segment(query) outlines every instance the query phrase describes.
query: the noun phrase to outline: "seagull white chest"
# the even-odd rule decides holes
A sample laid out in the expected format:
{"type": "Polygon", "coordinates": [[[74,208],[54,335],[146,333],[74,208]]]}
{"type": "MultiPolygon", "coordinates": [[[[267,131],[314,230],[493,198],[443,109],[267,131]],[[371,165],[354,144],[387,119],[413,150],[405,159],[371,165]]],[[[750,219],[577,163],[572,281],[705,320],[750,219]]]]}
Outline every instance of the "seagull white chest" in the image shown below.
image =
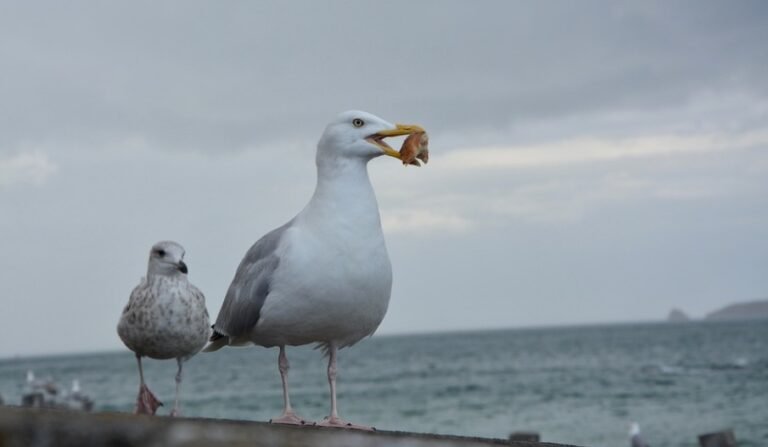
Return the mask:
{"type": "Polygon", "coordinates": [[[118,324],[118,334],[129,349],[139,354],[158,359],[163,359],[192,356],[204,346],[209,334],[209,320],[202,294],[187,282],[164,277],[145,279],[135,288],[118,324]]]}
{"type": "Polygon", "coordinates": [[[307,207],[287,230],[279,250],[280,264],[275,272],[274,286],[264,303],[259,321],[252,332],[252,341],[264,345],[297,345],[315,342],[334,342],[340,347],[350,345],[373,333],[384,318],[391,294],[392,270],[381,228],[377,203],[367,180],[361,188],[346,195],[340,194],[327,199],[316,195],[307,207]]]}

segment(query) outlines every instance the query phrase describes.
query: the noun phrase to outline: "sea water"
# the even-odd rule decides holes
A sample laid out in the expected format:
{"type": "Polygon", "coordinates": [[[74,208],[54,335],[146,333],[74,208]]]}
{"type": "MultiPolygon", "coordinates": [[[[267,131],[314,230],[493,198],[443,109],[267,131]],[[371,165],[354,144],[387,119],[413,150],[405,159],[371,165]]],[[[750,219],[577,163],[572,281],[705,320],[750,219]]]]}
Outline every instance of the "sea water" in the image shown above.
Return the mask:
{"type": "MultiPolygon", "coordinates": [[[[740,447],[768,446],[768,320],[751,322],[608,325],[373,337],[339,353],[338,394],[340,415],[356,423],[372,425],[382,429],[506,438],[511,431],[539,431],[543,441],[569,443],[586,446],[627,446],[629,423],[638,422],[647,441],[654,447],[698,446],[697,435],[732,427],[740,447]]],[[[214,353],[201,353],[185,364],[182,391],[182,414],[189,416],[265,421],[281,413],[282,399],[276,348],[227,348],[214,353]]],[[[0,393],[8,403],[19,404],[27,370],[33,370],[38,378],[50,377],[65,387],[75,378],[95,402],[96,411],[132,411],[138,386],[138,375],[134,356],[126,349],[122,352],[0,360],[0,393]]],[[[305,419],[320,420],[327,414],[329,405],[326,363],[321,351],[305,348],[288,348],[291,399],[295,410],[305,419]]],[[[165,404],[158,414],[167,414],[173,406],[175,361],[144,360],[147,383],[165,404]]]]}

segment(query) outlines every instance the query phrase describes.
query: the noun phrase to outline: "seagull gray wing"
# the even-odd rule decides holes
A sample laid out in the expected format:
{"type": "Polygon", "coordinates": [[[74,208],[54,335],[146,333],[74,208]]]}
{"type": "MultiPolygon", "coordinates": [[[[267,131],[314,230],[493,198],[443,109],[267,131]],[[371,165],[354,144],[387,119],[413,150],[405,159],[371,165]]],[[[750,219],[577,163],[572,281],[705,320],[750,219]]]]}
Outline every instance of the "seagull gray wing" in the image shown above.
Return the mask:
{"type": "Polygon", "coordinates": [[[268,233],[256,242],[249,250],[241,262],[231,283],[213,328],[214,332],[210,340],[213,341],[224,336],[237,337],[248,334],[260,319],[260,312],[264,302],[271,290],[274,273],[280,263],[280,259],[276,251],[285,232],[291,225],[292,221],[268,233]]]}

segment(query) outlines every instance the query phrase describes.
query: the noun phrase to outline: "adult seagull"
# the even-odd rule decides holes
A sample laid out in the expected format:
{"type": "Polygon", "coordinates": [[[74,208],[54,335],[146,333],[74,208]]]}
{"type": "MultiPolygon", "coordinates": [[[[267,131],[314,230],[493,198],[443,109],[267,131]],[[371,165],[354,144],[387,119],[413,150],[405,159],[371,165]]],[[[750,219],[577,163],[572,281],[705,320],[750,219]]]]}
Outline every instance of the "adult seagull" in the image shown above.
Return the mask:
{"type": "Polygon", "coordinates": [[[371,429],[346,422],[339,417],[336,396],[337,351],[374,333],[386,313],[391,294],[392,272],[382,230],[376,197],[367,172],[367,162],[383,154],[400,159],[400,154],[383,141],[387,137],[407,135],[425,130],[415,125],[394,125],[372,114],[360,111],[348,111],[341,114],[327,126],[318,144],[316,153],[317,181],[315,192],[306,207],[289,222],[265,235],[250,248],[239,265],[213,327],[214,332],[205,351],[214,351],[226,345],[243,345],[251,343],[267,347],[279,347],[278,365],[282,381],[284,404],[283,413],[270,422],[292,424],[306,423],[293,410],[290,403],[287,381],[289,366],[285,347],[317,343],[328,355],[328,379],[330,387],[330,413],[318,426],[371,429]]]}

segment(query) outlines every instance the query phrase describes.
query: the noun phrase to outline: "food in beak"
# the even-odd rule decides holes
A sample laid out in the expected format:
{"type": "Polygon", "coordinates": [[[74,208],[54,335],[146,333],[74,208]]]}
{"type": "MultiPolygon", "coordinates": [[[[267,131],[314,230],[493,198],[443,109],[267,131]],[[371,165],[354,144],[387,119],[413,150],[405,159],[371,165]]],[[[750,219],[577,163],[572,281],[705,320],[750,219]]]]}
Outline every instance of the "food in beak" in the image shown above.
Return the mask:
{"type": "Polygon", "coordinates": [[[428,137],[426,132],[416,132],[409,135],[402,144],[400,151],[401,158],[404,165],[410,165],[421,166],[420,162],[416,160],[421,160],[424,164],[428,163],[429,154],[428,151],[428,137]]]}

